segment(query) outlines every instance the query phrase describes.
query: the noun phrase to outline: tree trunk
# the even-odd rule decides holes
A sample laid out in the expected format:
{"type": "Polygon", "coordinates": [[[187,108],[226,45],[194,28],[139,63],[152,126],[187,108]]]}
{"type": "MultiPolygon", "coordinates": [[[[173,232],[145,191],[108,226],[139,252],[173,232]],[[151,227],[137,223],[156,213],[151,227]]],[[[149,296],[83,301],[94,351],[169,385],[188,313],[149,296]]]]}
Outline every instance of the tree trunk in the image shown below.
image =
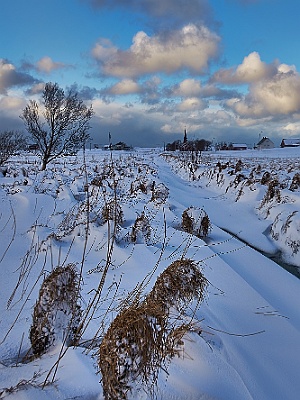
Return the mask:
{"type": "Polygon", "coordinates": [[[48,158],[44,157],[42,160],[41,171],[47,170],[46,169],[46,167],[48,162],[48,158]]]}

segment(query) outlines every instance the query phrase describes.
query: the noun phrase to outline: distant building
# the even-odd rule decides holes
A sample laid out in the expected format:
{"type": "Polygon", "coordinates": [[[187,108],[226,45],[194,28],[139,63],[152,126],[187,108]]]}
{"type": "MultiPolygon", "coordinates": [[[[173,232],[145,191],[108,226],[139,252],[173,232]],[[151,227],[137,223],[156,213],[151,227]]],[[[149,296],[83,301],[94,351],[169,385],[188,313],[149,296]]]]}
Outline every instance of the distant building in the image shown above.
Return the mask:
{"type": "Polygon", "coordinates": [[[132,147],[127,145],[123,142],[117,142],[119,143],[106,145],[102,148],[105,150],[132,150],[132,147]]]}
{"type": "Polygon", "coordinates": [[[300,146],[300,139],[282,139],[282,141],[280,145],[280,147],[284,148],[285,147],[296,147],[300,146]]]}
{"type": "Polygon", "coordinates": [[[246,144],[236,143],[231,143],[228,147],[229,150],[247,150],[247,148],[248,148],[246,144]]]}
{"type": "Polygon", "coordinates": [[[260,150],[263,149],[273,149],[275,146],[273,142],[273,141],[266,137],[263,137],[257,144],[255,147],[255,148],[260,150]]]}

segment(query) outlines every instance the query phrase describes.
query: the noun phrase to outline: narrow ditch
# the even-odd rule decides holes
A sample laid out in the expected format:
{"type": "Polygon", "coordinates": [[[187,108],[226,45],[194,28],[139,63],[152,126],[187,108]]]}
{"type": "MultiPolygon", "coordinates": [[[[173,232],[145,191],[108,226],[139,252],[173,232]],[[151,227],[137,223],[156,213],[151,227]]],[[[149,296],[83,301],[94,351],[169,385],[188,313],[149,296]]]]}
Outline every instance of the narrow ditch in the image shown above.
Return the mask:
{"type": "Polygon", "coordinates": [[[262,255],[268,258],[290,273],[300,279],[300,270],[297,266],[284,262],[282,258],[282,253],[279,249],[275,254],[271,254],[263,251],[255,247],[246,241],[230,231],[229,230],[222,227],[218,226],[219,228],[230,235],[258,252],[262,255]]]}

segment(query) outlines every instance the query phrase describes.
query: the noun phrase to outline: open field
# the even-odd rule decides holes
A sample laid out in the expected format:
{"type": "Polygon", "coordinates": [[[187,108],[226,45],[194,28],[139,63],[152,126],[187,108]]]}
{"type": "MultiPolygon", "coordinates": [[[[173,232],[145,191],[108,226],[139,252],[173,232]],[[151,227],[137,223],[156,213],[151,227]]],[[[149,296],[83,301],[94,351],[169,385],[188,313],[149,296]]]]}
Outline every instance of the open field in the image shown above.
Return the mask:
{"type": "MultiPolygon", "coordinates": [[[[191,260],[208,284],[199,295],[182,295],[194,275],[172,296],[179,301],[165,310],[168,320],[166,325],[153,313],[156,326],[165,328],[163,340],[181,328],[183,333],[163,359],[152,358],[161,368],[152,368],[149,380],[131,370],[129,361],[122,365],[128,379],[128,399],[150,399],[152,395],[160,399],[238,399],[296,399],[300,390],[298,375],[300,364],[298,353],[300,334],[300,318],[298,309],[300,254],[300,201],[299,148],[262,151],[227,152],[195,154],[189,153],[163,153],[156,149],[140,149],[130,152],[108,152],[97,150],[59,159],[44,171],[39,171],[39,163],[34,155],[22,154],[11,159],[0,171],[0,280],[1,284],[0,301],[0,397],[14,400],[33,399],[103,399],[100,346],[113,320],[129,309],[141,310],[153,293],[158,277],[176,261],[191,260]],[[47,295],[41,300],[41,285],[59,266],[65,268],[71,265],[79,282],[72,295],[80,308],[78,341],[69,345],[64,334],[74,321],[74,311],[70,323],[64,302],[62,315],[58,318],[47,295]],[[40,357],[34,357],[30,340],[34,310],[37,300],[52,317],[48,335],[53,341],[40,357]],[[187,209],[193,225],[190,232],[183,225],[183,214],[187,209]],[[209,219],[208,231],[199,230],[198,219],[206,215],[209,219]],[[273,261],[272,257],[289,268],[290,273],[273,261]]],[[[165,350],[166,340],[159,349],[165,350]]]]}

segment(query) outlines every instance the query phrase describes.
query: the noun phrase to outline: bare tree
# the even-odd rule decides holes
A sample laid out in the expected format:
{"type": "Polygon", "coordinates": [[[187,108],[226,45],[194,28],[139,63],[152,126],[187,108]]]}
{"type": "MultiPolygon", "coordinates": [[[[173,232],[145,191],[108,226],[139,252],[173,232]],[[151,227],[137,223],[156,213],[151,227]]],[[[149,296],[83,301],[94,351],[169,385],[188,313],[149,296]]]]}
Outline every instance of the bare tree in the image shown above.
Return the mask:
{"type": "Polygon", "coordinates": [[[89,122],[94,112],[91,105],[89,108],[78,98],[78,94],[72,90],[66,95],[63,89],[60,88],[57,83],[50,82],[46,84],[42,95],[43,99],[43,111],[35,100],[31,100],[22,113],[21,118],[24,122],[27,130],[38,144],[42,163],[41,169],[45,170],[48,163],[65,153],[73,152],[85,143],[88,137],[89,122]]]}
{"type": "Polygon", "coordinates": [[[8,159],[8,158],[16,152],[25,148],[26,142],[26,141],[22,133],[15,131],[3,131],[5,132],[0,132],[0,166],[4,164],[8,159]]]}

